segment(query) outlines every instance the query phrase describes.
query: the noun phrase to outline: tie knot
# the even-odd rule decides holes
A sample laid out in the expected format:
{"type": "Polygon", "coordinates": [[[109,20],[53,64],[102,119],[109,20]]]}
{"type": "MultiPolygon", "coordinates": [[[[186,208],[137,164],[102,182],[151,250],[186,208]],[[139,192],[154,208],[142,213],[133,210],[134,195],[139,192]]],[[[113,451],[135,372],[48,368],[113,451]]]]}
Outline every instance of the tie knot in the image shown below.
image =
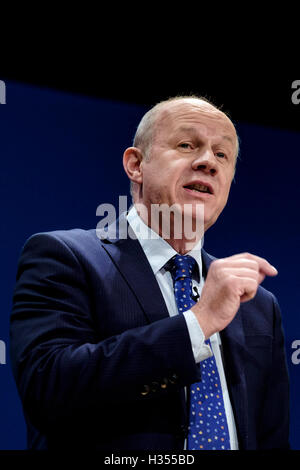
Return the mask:
{"type": "Polygon", "coordinates": [[[170,271],[172,276],[174,280],[176,280],[180,278],[192,278],[192,273],[196,263],[196,260],[192,257],[188,255],[175,255],[170,261],[169,266],[170,264],[170,271]]]}

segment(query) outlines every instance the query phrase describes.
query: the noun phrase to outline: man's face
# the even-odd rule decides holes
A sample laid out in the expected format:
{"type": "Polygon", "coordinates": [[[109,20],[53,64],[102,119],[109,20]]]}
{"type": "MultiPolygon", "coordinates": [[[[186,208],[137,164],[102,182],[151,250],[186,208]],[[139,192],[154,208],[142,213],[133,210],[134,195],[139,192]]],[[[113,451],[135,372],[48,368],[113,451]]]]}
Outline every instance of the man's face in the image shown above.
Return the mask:
{"type": "Polygon", "coordinates": [[[161,112],[156,123],[150,158],[141,162],[143,175],[142,188],[142,201],[150,212],[151,204],[166,204],[170,206],[174,204],[179,204],[183,212],[184,204],[189,204],[189,215],[195,216],[195,206],[200,203],[204,203],[204,224],[205,230],[215,222],[226,204],[228,197],[235,166],[237,138],[233,124],[224,114],[216,110],[206,103],[193,99],[184,99],[169,103],[161,112]]]}

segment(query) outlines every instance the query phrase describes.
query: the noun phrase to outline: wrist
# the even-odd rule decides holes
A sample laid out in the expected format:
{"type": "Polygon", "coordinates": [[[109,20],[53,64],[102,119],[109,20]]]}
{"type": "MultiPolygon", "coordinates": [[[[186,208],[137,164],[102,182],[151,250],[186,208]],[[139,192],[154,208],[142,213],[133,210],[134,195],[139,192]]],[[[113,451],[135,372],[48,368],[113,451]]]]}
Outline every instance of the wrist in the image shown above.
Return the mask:
{"type": "Polygon", "coordinates": [[[212,320],[212,316],[208,313],[206,309],[200,305],[199,306],[199,301],[198,303],[194,305],[191,309],[195,316],[206,339],[210,338],[213,334],[217,332],[218,330],[213,324],[212,320]]]}

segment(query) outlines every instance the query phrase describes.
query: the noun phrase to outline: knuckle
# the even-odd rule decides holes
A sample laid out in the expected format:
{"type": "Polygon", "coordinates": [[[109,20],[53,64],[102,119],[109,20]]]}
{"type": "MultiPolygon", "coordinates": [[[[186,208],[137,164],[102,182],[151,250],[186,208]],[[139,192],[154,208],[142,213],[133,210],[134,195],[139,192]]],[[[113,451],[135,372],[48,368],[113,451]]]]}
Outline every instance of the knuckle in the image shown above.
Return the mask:
{"type": "Polygon", "coordinates": [[[256,271],[260,270],[259,269],[259,265],[257,261],[253,259],[247,259],[247,263],[249,267],[250,268],[255,270],[256,271]]]}
{"type": "Polygon", "coordinates": [[[251,253],[247,252],[242,253],[243,256],[248,259],[252,259],[252,257],[251,253]]]}
{"type": "Polygon", "coordinates": [[[258,277],[251,279],[250,282],[252,284],[253,288],[257,289],[258,283],[258,277]]]}
{"type": "Polygon", "coordinates": [[[254,279],[250,281],[250,291],[253,298],[256,294],[258,286],[258,282],[254,279]]]}
{"type": "Polygon", "coordinates": [[[238,283],[238,278],[231,274],[227,274],[229,275],[223,277],[222,282],[223,280],[223,285],[228,288],[230,288],[236,284],[238,283]]]}
{"type": "Polygon", "coordinates": [[[222,264],[222,260],[218,259],[220,260],[214,260],[211,264],[209,269],[214,273],[215,273],[221,268],[222,264]]]}
{"type": "Polygon", "coordinates": [[[213,268],[211,267],[216,267],[220,265],[222,263],[219,263],[223,260],[219,259],[217,259],[213,261],[212,262],[210,267],[213,268]]]}

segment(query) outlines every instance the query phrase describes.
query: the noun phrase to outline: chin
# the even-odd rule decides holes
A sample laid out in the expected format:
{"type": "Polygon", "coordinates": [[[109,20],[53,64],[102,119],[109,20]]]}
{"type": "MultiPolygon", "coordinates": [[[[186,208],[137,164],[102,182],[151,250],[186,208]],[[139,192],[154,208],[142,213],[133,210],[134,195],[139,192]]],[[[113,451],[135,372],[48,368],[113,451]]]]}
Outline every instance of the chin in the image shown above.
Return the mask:
{"type": "Polygon", "coordinates": [[[204,206],[198,208],[194,207],[190,210],[185,210],[183,218],[184,229],[184,233],[187,239],[193,239],[194,235],[197,238],[202,238],[205,228],[204,210],[204,206]]]}

